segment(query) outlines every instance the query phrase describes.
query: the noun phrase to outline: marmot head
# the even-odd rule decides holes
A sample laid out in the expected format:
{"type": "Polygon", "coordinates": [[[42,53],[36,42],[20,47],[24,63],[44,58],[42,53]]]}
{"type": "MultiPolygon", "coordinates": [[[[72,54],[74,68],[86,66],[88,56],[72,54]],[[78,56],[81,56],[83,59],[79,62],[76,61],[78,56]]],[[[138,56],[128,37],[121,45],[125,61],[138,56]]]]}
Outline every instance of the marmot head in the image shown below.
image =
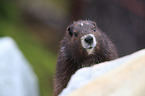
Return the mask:
{"type": "Polygon", "coordinates": [[[75,50],[73,51],[81,52],[81,53],[85,50],[88,55],[89,55],[93,54],[95,50],[94,50],[97,46],[97,38],[99,34],[98,29],[95,22],[86,20],[86,21],[81,20],[76,22],[75,22],[69,26],[67,28],[66,33],[67,37],[71,40],[66,41],[70,44],[71,44],[70,47],[72,44],[72,48],[73,46],[75,50]]]}

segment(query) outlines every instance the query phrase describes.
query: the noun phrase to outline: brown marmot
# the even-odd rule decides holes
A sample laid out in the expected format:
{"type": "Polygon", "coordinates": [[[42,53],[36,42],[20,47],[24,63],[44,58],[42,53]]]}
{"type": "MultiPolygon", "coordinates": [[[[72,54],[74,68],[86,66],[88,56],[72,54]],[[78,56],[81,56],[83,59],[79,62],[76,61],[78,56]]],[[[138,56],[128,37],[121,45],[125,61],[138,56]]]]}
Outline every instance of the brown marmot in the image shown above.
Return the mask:
{"type": "Polygon", "coordinates": [[[99,30],[95,22],[87,20],[82,20],[75,22],[67,27],[65,36],[61,42],[61,47],[58,56],[56,67],[56,72],[54,80],[54,96],[57,96],[66,86],[68,82],[71,77],[78,69],[96,64],[102,62],[112,60],[117,58],[118,56],[116,49],[114,45],[106,35],[106,34],[99,30]]]}

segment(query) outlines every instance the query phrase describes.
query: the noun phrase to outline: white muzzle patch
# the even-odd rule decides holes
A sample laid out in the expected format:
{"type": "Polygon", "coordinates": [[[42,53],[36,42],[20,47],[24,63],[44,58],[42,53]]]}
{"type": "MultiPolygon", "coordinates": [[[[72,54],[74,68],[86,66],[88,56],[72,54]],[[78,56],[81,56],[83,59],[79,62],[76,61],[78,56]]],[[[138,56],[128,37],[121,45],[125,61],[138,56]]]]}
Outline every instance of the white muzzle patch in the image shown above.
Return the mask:
{"type": "Polygon", "coordinates": [[[86,49],[86,50],[89,55],[92,54],[93,54],[94,50],[95,46],[96,48],[97,43],[96,38],[94,34],[87,34],[81,37],[81,41],[82,47],[86,49]]]}

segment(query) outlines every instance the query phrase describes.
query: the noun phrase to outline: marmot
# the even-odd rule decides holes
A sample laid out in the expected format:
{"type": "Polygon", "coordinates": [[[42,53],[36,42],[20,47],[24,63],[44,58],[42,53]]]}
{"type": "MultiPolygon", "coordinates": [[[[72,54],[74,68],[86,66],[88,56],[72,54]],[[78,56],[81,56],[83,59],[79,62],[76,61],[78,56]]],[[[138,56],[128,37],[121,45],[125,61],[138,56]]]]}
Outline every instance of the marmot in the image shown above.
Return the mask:
{"type": "Polygon", "coordinates": [[[61,47],[58,56],[56,67],[56,72],[54,80],[54,96],[58,96],[58,95],[66,86],[68,82],[71,77],[78,69],[96,64],[102,62],[112,60],[117,58],[118,56],[116,49],[114,45],[107,36],[107,35],[100,30],[97,27],[95,22],[87,20],[80,20],[78,21],[73,23],[67,27],[65,35],[62,41],[61,42],[61,47]]]}

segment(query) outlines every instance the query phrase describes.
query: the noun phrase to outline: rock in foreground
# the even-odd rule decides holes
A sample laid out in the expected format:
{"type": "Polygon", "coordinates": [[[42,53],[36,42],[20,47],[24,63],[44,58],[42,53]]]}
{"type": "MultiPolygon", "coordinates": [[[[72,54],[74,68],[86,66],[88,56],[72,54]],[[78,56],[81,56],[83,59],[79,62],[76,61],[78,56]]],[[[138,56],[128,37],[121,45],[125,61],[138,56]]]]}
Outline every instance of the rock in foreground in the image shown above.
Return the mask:
{"type": "Polygon", "coordinates": [[[37,78],[32,69],[30,65],[25,58],[18,48],[13,40],[9,37],[3,37],[5,38],[0,38],[0,96],[39,96],[39,94],[37,78]]]}
{"type": "Polygon", "coordinates": [[[120,58],[116,60],[111,61],[98,64],[91,67],[87,67],[79,70],[73,75],[66,89],[65,88],[59,96],[145,96],[145,82],[144,84],[145,78],[145,50],[140,50],[142,51],[139,51],[130,55],[120,58]]]}

